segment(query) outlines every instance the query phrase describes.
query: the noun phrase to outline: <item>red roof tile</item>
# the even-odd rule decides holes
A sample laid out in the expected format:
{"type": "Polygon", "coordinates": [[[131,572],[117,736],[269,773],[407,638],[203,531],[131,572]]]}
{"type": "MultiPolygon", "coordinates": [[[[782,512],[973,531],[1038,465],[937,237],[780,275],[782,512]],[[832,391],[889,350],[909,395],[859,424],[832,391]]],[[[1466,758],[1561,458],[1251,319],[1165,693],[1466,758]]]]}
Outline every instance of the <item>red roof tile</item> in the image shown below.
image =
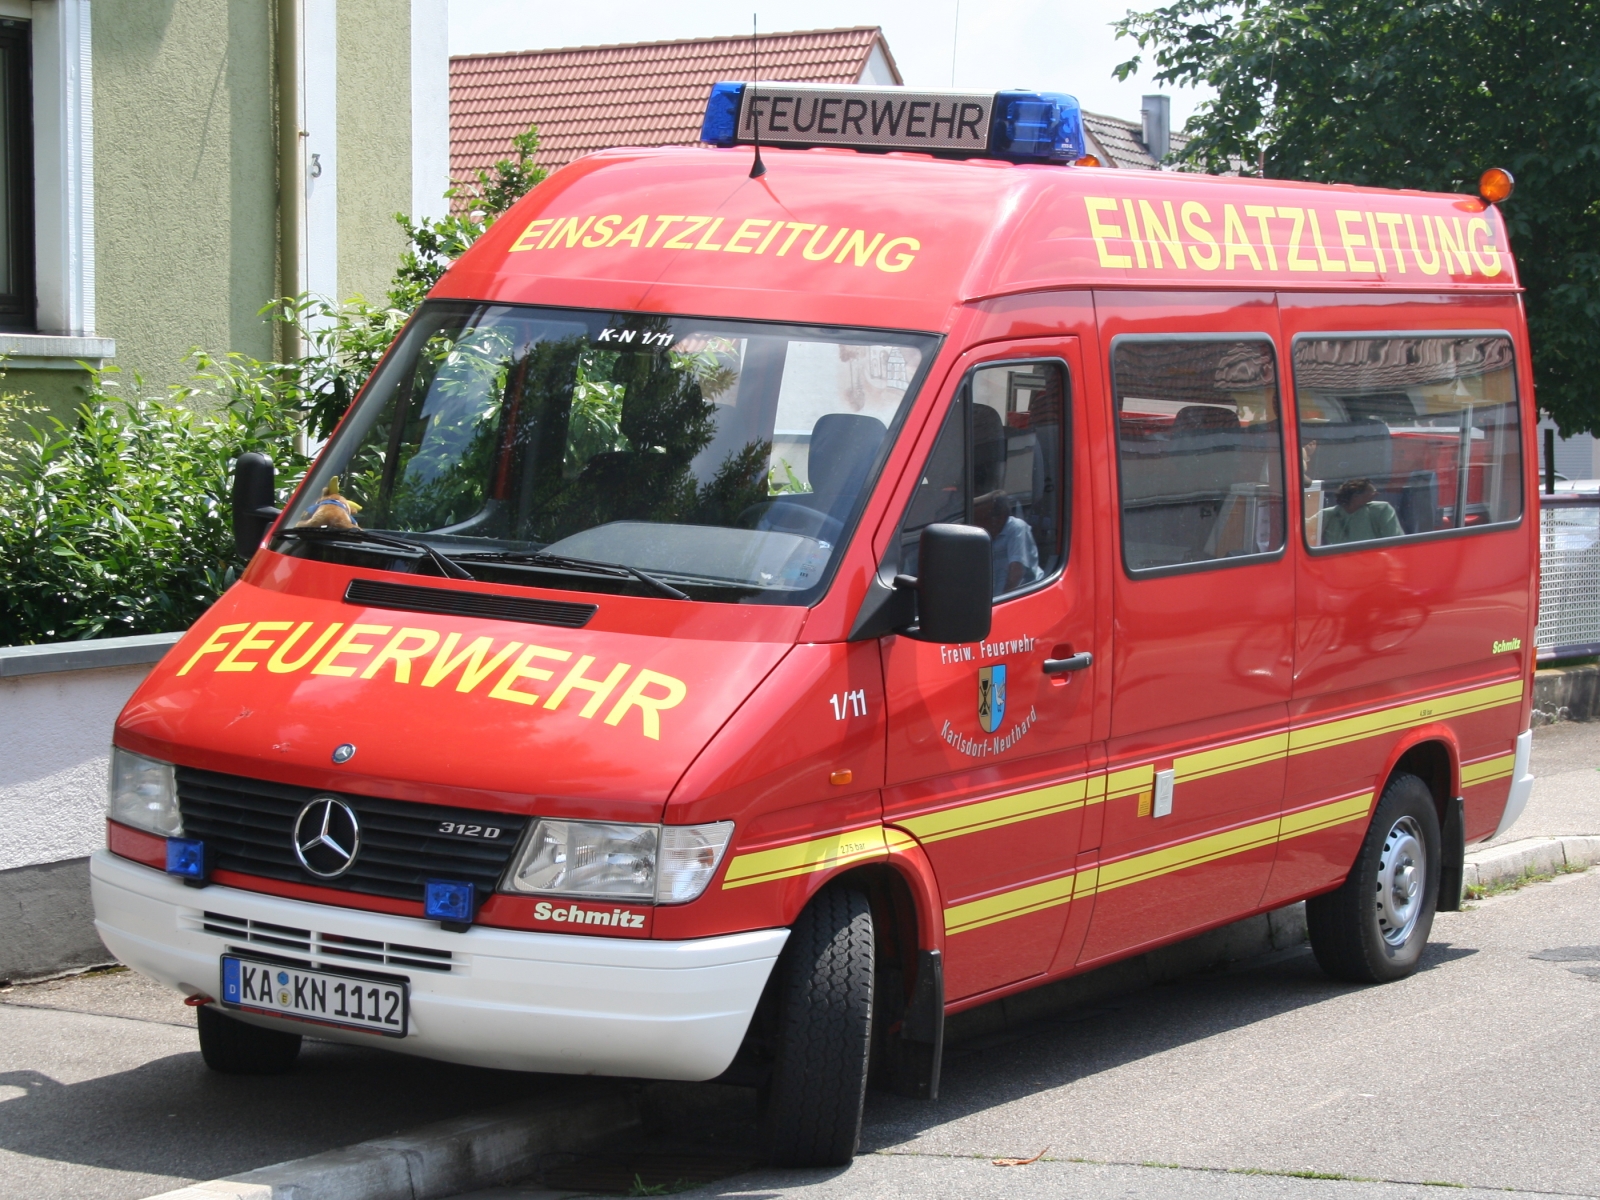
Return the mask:
{"type": "MultiPolygon", "coordinates": [[[[551,170],[591,151],[612,147],[696,143],[712,82],[751,78],[751,37],[732,37],[461,56],[450,59],[451,180],[461,184],[510,153],[512,137],[534,123],[540,131],[539,165],[551,170]]],[[[901,79],[878,26],[760,35],[758,72],[763,80],[858,83],[875,46],[880,46],[897,83],[901,79]]]]}

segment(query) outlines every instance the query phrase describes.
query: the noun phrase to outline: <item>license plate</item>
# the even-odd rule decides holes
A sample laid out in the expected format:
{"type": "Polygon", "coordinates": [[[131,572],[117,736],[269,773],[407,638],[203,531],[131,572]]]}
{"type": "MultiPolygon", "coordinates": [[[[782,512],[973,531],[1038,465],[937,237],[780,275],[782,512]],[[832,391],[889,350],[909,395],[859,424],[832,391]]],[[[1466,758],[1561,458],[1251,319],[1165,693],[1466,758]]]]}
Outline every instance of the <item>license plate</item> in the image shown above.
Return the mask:
{"type": "Polygon", "coordinates": [[[398,1037],[406,1036],[408,1025],[408,985],[403,982],[387,982],[222,956],[222,1003],[225,1007],[398,1037]]]}

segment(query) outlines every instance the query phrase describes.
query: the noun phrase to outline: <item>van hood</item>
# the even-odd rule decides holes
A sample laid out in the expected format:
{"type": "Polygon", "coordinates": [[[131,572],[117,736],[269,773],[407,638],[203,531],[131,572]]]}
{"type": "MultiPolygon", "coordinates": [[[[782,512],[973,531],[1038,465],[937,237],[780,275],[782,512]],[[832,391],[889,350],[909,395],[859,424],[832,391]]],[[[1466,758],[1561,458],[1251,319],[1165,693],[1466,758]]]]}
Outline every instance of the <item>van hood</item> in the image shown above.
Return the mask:
{"type": "Polygon", "coordinates": [[[562,598],[602,607],[582,629],[367,606],[340,599],[350,573],[320,596],[261,586],[253,578],[329,572],[323,564],[294,563],[274,555],[279,571],[253,571],[206,613],[146,679],[119,717],[115,741],[127,749],[186,766],[298,785],[407,800],[600,819],[656,819],[675,782],[720,727],[794,644],[805,611],[564,593],[562,598]],[[341,765],[333,760],[342,745],[356,748],[341,765]]]}

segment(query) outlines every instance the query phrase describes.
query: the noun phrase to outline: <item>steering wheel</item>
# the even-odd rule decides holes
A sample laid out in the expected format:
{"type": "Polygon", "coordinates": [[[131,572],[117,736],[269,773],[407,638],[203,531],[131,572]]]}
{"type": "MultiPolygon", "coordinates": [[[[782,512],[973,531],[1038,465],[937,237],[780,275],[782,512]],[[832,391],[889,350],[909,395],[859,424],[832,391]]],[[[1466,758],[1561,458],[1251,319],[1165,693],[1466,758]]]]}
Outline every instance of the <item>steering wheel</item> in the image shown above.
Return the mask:
{"type": "Polygon", "coordinates": [[[737,524],[743,527],[796,534],[835,544],[843,531],[842,522],[819,510],[782,498],[753,504],[737,517],[737,524]]]}

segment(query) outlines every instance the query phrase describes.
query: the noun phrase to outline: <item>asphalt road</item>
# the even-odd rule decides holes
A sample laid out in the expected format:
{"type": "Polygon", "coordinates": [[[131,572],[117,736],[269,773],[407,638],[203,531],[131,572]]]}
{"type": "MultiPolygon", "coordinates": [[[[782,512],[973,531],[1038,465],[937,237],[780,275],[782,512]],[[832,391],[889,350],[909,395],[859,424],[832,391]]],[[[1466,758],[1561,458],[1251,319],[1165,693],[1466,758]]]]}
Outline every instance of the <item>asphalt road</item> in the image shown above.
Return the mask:
{"type": "MultiPolygon", "coordinates": [[[[1370,1200],[1441,1194],[1430,1189],[1228,1172],[1304,1171],[1410,1183],[1429,1181],[1600,1197],[1600,959],[1531,957],[1560,947],[1600,947],[1600,871],[1588,871],[1440,916],[1423,972],[1396,986],[1359,989],[1327,982],[1304,951],[1165,986],[949,1052],[942,1099],[932,1106],[873,1095],[862,1155],[847,1172],[742,1173],[696,1195],[733,1197],[955,1195],[1277,1197],[1370,1200]],[[994,1168],[991,1159],[1048,1151],[1031,1166],[994,1168]]],[[[174,996],[125,972],[0,990],[0,1197],[125,1200],[310,1154],[536,1094],[559,1094],[572,1080],[452,1067],[380,1052],[309,1042],[295,1073],[272,1080],[212,1076],[199,1060],[190,1013],[174,996]]],[[[651,1144],[616,1148],[611,1167],[644,1153],[682,1153],[690,1167],[748,1158],[750,1092],[710,1085],[664,1085],[649,1093],[658,1133],[651,1144]]],[[[1538,730],[1533,768],[1542,776],[1517,835],[1600,832],[1600,724],[1538,730]]]]}

